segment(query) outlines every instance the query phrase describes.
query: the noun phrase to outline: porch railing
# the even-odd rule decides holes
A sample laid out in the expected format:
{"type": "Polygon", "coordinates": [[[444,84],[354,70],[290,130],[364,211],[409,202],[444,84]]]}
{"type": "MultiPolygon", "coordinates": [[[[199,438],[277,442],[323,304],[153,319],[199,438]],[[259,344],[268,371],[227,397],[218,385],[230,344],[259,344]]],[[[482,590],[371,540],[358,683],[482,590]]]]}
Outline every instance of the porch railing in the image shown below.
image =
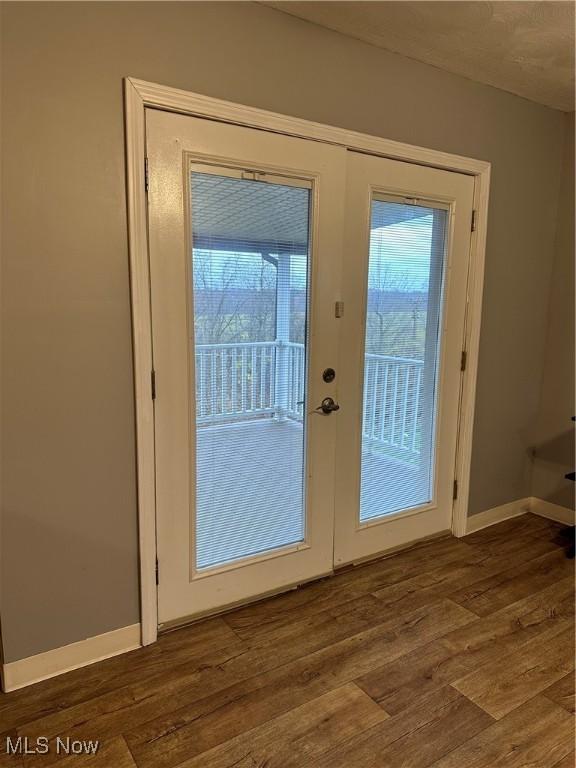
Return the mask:
{"type": "Polygon", "coordinates": [[[244,343],[197,345],[195,349],[196,407],[196,420],[198,424],[226,421],[252,415],[274,414],[277,408],[276,399],[276,368],[277,342],[252,342],[244,343]]]}
{"type": "MultiPolygon", "coordinates": [[[[235,421],[268,415],[281,419],[303,420],[305,353],[303,345],[290,342],[267,342],[197,345],[195,349],[196,403],[196,422],[202,425],[235,421]]],[[[370,354],[366,354],[364,377],[363,439],[365,443],[390,448],[399,453],[419,454],[419,413],[421,398],[423,364],[420,360],[370,354]]]]}
{"type": "Polygon", "coordinates": [[[423,362],[420,360],[372,354],[366,354],[364,372],[363,415],[363,444],[369,443],[391,447],[401,453],[420,454],[420,435],[419,430],[421,421],[419,414],[421,395],[423,362]]]}

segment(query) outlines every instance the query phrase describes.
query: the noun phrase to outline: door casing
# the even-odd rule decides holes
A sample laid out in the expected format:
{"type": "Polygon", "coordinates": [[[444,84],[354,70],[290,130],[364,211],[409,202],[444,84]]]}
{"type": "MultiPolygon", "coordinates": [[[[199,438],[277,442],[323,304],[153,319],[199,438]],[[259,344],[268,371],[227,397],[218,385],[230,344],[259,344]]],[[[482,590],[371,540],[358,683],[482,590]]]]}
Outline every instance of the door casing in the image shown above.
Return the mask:
{"type": "Polygon", "coordinates": [[[466,174],[474,176],[474,215],[471,224],[466,316],[462,349],[466,354],[466,369],[461,379],[455,478],[458,490],[452,513],[452,531],[455,536],[465,536],[466,528],[481,316],[491,163],[320,124],[132,78],[125,78],[124,85],[126,152],[127,198],[135,389],[141,617],[141,643],[147,645],[156,641],[158,630],[155,486],[154,437],[154,411],[152,395],[152,331],[150,307],[150,277],[148,255],[146,147],[145,134],[145,108],[153,108],[206,118],[323,142],[384,157],[466,174]]]}

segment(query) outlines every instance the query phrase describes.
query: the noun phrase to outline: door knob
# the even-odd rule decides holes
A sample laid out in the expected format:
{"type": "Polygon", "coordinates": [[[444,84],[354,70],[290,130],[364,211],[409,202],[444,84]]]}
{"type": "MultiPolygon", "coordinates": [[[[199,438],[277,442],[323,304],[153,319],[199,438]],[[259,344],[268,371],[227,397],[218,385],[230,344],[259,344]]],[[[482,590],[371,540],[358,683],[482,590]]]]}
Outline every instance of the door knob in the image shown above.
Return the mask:
{"type": "Polygon", "coordinates": [[[334,401],[332,397],[325,397],[322,401],[320,406],[316,410],[317,412],[321,412],[327,415],[331,413],[340,409],[339,404],[334,401]]]}

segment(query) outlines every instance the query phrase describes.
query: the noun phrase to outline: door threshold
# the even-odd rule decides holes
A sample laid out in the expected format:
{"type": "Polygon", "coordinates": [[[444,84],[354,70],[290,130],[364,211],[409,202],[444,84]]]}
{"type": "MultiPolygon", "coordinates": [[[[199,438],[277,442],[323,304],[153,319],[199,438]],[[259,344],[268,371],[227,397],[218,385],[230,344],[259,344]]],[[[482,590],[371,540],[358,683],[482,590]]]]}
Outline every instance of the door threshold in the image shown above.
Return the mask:
{"type": "Polygon", "coordinates": [[[232,603],[210,610],[166,622],[158,625],[158,633],[163,634],[190,626],[202,620],[228,614],[239,608],[244,607],[267,600],[290,591],[296,590],[313,582],[317,582],[330,577],[336,573],[332,570],[303,581],[296,582],[277,589],[268,591],[249,598],[232,603]]]}
{"type": "Polygon", "coordinates": [[[339,574],[357,567],[365,566],[377,561],[385,559],[399,553],[411,550],[435,540],[452,537],[452,532],[448,529],[446,530],[437,532],[421,538],[415,539],[380,552],[371,554],[334,568],[334,575],[339,574]]]}

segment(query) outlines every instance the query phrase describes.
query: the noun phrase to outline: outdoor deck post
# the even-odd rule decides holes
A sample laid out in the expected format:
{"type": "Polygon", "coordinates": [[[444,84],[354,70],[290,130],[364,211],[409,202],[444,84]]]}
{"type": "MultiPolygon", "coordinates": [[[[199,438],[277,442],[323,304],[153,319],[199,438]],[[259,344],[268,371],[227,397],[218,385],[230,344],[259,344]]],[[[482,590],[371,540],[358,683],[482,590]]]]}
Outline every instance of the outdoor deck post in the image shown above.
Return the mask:
{"type": "Polygon", "coordinates": [[[290,255],[285,253],[278,256],[277,288],[276,293],[276,355],[275,378],[275,420],[286,420],[289,406],[289,349],[288,343],[290,339],[290,294],[291,262],[290,255]]]}

